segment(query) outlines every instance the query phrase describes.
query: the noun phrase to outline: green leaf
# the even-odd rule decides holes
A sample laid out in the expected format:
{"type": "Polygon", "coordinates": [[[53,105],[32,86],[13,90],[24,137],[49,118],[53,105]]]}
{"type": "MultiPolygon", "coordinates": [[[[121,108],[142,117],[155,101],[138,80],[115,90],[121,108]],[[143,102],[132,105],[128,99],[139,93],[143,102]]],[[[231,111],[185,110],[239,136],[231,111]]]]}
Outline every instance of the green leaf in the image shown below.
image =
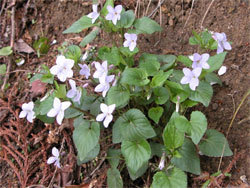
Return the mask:
{"type": "Polygon", "coordinates": [[[88,152],[87,156],[82,160],[79,159],[79,156],[77,156],[77,165],[82,165],[80,164],[86,163],[96,158],[100,151],[100,145],[99,143],[89,152],[88,152]]]}
{"type": "Polygon", "coordinates": [[[206,136],[204,140],[201,140],[200,144],[199,142],[199,148],[202,153],[207,156],[214,157],[220,157],[222,154],[224,145],[225,143],[225,146],[223,156],[229,156],[233,155],[233,154],[230,148],[226,139],[223,134],[217,131],[212,129],[208,129],[206,132],[206,136]]]}
{"type": "Polygon", "coordinates": [[[107,175],[107,183],[109,188],[123,188],[123,183],[119,170],[115,168],[110,168],[109,170],[108,168],[107,175]]]}
{"type": "Polygon", "coordinates": [[[207,120],[205,116],[202,112],[198,111],[193,111],[191,115],[190,124],[191,122],[191,138],[194,143],[194,144],[198,144],[203,136],[207,129],[207,120]]]}
{"type": "Polygon", "coordinates": [[[163,144],[156,143],[154,142],[150,142],[151,152],[151,158],[156,155],[157,156],[160,158],[165,150],[165,148],[163,144]]]}
{"type": "Polygon", "coordinates": [[[64,31],[63,30],[63,34],[74,33],[79,33],[83,30],[88,28],[94,26],[94,24],[92,24],[92,19],[86,16],[82,16],[81,18],[72,24],[69,28],[64,31]]]}
{"type": "Polygon", "coordinates": [[[109,149],[107,154],[107,158],[112,168],[117,168],[117,167],[119,164],[120,159],[121,151],[120,149],[109,149]]]}
{"type": "Polygon", "coordinates": [[[210,67],[207,71],[206,69],[206,72],[212,72],[219,69],[222,65],[225,59],[225,57],[227,53],[228,52],[225,52],[212,56],[209,58],[207,63],[211,66],[210,67]]]}
{"type": "Polygon", "coordinates": [[[54,123],[55,119],[54,117],[49,117],[46,115],[38,115],[35,117],[45,123],[51,124],[54,123]]]}
{"type": "Polygon", "coordinates": [[[191,128],[191,124],[190,123],[185,117],[186,116],[182,116],[175,112],[174,112],[175,114],[173,118],[173,123],[174,123],[176,128],[181,132],[190,133],[191,128]]]}
{"type": "Polygon", "coordinates": [[[4,47],[0,49],[0,56],[7,56],[11,54],[12,54],[13,51],[12,50],[11,46],[6,46],[8,47],[4,47]]]}
{"type": "Polygon", "coordinates": [[[140,177],[145,173],[148,168],[148,162],[145,162],[139,170],[136,170],[138,171],[134,173],[132,169],[130,169],[127,165],[127,167],[129,174],[130,177],[133,181],[140,177]]]}
{"type": "Polygon", "coordinates": [[[181,170],[175,167],[176,168],[170,169],[168,175],[164,172],[157,172],[153,177],[153,182],[151,186],[151,188],[186,188],[187,186],[187,177],[185,173],[181,170]]]}
{"type": "Polygon", "coordinates": [[[202,39],[200,35],[196,32],[193,30],[192,32],[196,40],[200,42],[198,43],[201,44],[202,43],[202,39]]]}
{"type": "Polygon", "coordinates": [[[82,54],[81,51],[81,50],[78,46],[74,45],[70,45],[67,49],[65,56],[66,58],[74,60],[75,64],[79,62],[82,54]]]}
{"type": "Polygon", "coordinates": [[[206,107],[208,106],[211,100],[213,94],[213,90],[211,85],[207,82],[205,81],[201,81],[195,91],[191,91],[190,96],[189,98],[194,101],[200,102],[206,107]]]}
{"type": "Polygon", "coordinates": [[[177,56],[171,55],[157,55],[157,58],[159,62],[163,63],[163,64],[160,69],[164,71],[165,71],[171,68],[174,64],[177,58],[175,57],[177,56]]]}
{"type": "Polygon", "coordinates": [[[129,169],[130,169],[132,173],[136,173],[145,163],[147,163],[150,158],[151,154],[151,149],[149,144],[146,140],[142,139],[137,139],[139,140],[129,141],[123,141],[121,147],[121,151],[125,159],[126,164],[129,169]]]}
{"type": "Polygon", "coordinates": [[[120,21],[117,22],[118,27],[128,28],[131,27],[135,19],[135,16],[133,11],[131,10],[129,10],[121,13],[121,17],[120,21]]]}
{"type": "Polygon", "coordinates": [[[5,74],[6,72],[6,64],[2,64],[1,66],[0,64],[0,74],[5,74]]]}
{"type": "Polygon", "coordinates": [[[177,61],[183,63],[185,66],[190,67],[191,67],[193,62],[191,61],[193,60],[189,59],[190,58],[182,55],[180,55],[177,57],[177,61]]]}
{"type": "Polygon", "coordinates": [[[55,97],[63,99],[64,98],[66,98],[66,85],[64,84],[59,84],[56,90],[55,91],[55,97]]]}
{"type": "Polygon", "coordinates": [[[184,133],[183,131],[179,131],[175,126],[174,122],[174,118],[175,114],[173,114],[170,120],[166,126],[163,132],[163,136],[164,144],[168,150],[173,150],[179,147],[181,147],[184,142],[184,133]]]}
{"type": "Polygon", "coordinates": [[[114,0],[106,0],[106,1],[103,8],[102,7],[101,14],[102,16],[106,16],[108,13],[107,6],[111,6],[114,7],[114,0]]]}
{"type": "Polygon", "coordinates": [[[164,104],[168,101],[169,97],[169,91],[164,87],[157,87],[153,89],[154,97],[155,95],[155,100],[156,104],[164,104]]]}
{"type": "Polygon", "coordinates": [[[100,28],[99,27],[95,27],[88,35],[84,37],[80,44],[81,47],[85,47],[85,46],[93,41],[99,33],[100,32],[100,28]]]}
{"type": "Polygon", "coordinates": [[[164,109],[161,107],[152,107],[154,108],[150,108],[148,112],[148,114],[149,118],[151,118],[157,125],[163,113],[164,109]]]}
{"type": "Polygon", "coordinates": [[[95,148],[99,140],[100,132],[100,127],[99,123],[95,122],[91,123],[91,125],[89,121],[85,120],[82,119],[81,123],[75,127],[74,131],[73,132],[73,140],[78,152],[79,159],[82,161],[83,160],[87,157],[89,152],[95,148]]]}
{"type": "Polygon", "coordinates": [[[122,138],[122,140],[134,140],[140,138],[151,138],[155,136],[156,136],[155,132],[150,123],[143,113],[140,110],[136,109],[131,109],[125,113],[118,118],[115,123],[113,127],[113,136],[114,134],[118,135],[120,134],[122,138]],[[114,133],[114,129],[117,129],[115,130],[120,132],[118,133],[114,133]],[[116,128],[116,126],[119,126],[119,128],[116,128]]]}
{"type": "Polygon", "coordinates": [[[143,17],[141,18],[136,20],[134,24],[134,26],[136,29],[137,30],[141,33],[146,34],[151,34],[155,32],[160,31],[162,30],[161,26],[159,24],[153,20],[147,17],[143,17]]]}
{"type": "Polygon", "coordinates": [[[34,48],[37,52],[38,57],[40,57],[40,54],[44,54],[43,55],[48,53],[50,46],[50,42],[48,38],[46,37],[41,37],[40,39],[34,42],[33,46],[34,48]]]}
{"type": "Polygon", "coordinates": [[[120,57],[118,48],[116,47],[112,47],[111,49],[105,46],[103,47],[101,47],[98,51],[98,57],[102,60],[104,61],[107,60],[108,64],[119,65],[120,61],[120,57]]]}
{"type": "Polygon", "coordinates": [[[156,56],[152,54],[143,53],[141,57],[140,58],[139,63],[139,67],[146,70],[146,71],[149,76],[153,76],[157,74],[160,67],[160,63],[158,61],[156,56]]]}
{"type": "Polygon", "coordinates": [[[64,118],[74,118],[78,116],[82,115],[82,112],[79,111],[71,107],[67,108],[65,111],[64,118]]]}
{"type": "Polygon", "coordinates": [[[177,157],[172,158],[171,162],[179,168],[184,171],[189,172],[194,174],[199,175],[201,171],[200,170],[200,160],[197,154],[195,145],[193,144],[191,140],[186,138],[182,147],[178,150],[181,156],[181,158],[175,158],[177,157]]]}
{"type": "Polygon", "coordinates": [[[126,83],[124,84],[139,86],[143,86],[149,83],[150,80],[147,78],[148,76],[145,70],[144,69],[136,68],[127,68],[127,70],[126,68],[122,74],[121,79],[121,83],[126,83]]]}
{"type": "Polygon", "coordinates": [[[116,108],[123,107],[127,105],[129,101],[130,95],[130,94],[129,90],[124,87],[120,86],[121,85],[117,85],[112,87],[111,87],[108,93],[107,98],[108,105],[115,104],[116,104],[116,108]]]}
{"type": "Polygon", "coordinates": [[[192,45],[197,45],[201,43],[194,37],[190,37],[189,40],[189,44],[192,45]]]}
{"type": "Polygon", "coordinates": [[[153,77],[151,82],[150,85],[152,88],[155,87],[162,86],[168,78],[173,72],[172,68],[171,70],[170,70],[166,72],[161,71],[163,70],[158,71],[158,73],[153,77]]]}
{"type": "Polygon", "coordinates": [[[120,127],[120,124],[123,123],[123,119],[122,118],[118,118],[114,124],[112,128],[112,141],[114,144],[122,142],[123,139],[122,138],[120,127]]]}
{"type": "Polygon", "coordinates": [[[222,83],[220,79],[215,73],[211,72],[212,73],[208,73],[205,75],[205,79],[208,83],[212,84],[210,83],[216,83],[222,86],[222,83]]]}
{"type": "Polygon", "coordinates": [[[138,53],[139,51],[140,50],[136,47],[133,51],[130,51],[128,47],[120,47],[119,50],[123,55],[127,57],[131,57],[138,53]]]}
{"type": "Polygon", "coordinates": [[[50,110],[51,109],[53,108],[54,96],[55,95],[51,95],[49,96],[45,99],[45,100],[40,103],[38,110],[40,115],[44,115],[48,113],[50,110]]]}

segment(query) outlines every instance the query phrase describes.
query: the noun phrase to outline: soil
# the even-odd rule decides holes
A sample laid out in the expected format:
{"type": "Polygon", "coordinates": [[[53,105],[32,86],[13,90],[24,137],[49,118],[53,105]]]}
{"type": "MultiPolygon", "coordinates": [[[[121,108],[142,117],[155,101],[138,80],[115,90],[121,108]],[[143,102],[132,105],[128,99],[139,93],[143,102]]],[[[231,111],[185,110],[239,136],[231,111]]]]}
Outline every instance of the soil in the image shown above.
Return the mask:
{"type": "MultiPolygon", "coordinates": [[[[185,0],[181,1],[175,0],[163,2],[160,13],[159,8],[151,17],[162,25],[163,32],[148,36],[140,36],[138,42],[141,51],[160,54],[188,55],[196,52],[197,48],[188,44],[188,39],[192,34],[192,30],[200,31],[205,28],[211,31],[225,32],[229,41],[232,41],[232,50],[228,53],[224,64],[227,68],[227,72],[222,77],[223,86],[214,85],[214,94],[208,109],[201,105],[195,108],[201,110],[206,116],[208,120],[208,127],[221,131],[225,136],[233,116],[245,93],[249,90],[250,82],[250,55],[249,51],[250,33],[250,13],[249,0],[229,0],[213,1],[207,0],[199,1],[185,0]],[[208,9],[207,14],[202,22],[203,17],[208,9]]],[[[77,45],[89,31],[85,30],[79,34],[65,35],[61,33],[83,15],[91,12],[91,1],[74,0],[70,1],[59,0],[55,1],[46,0],[32,1],[17,0],[15,7],[16,14],[15,18],[16,40],[22,38],[29,46],[40,36],[47,36],[52,42],[54,38],[58,42],[51,47],[47,55],[39,58],[34,54],[27,55],[15,52],[15,56],[26,58],[25,64],[20,67],[11,66],[11,70],[23,70],[36,71],[43,62],[50,67],[54,64],[57,53],[57,48],[65,41],[77,45]]],[[[220,187],[232,187],[247,186],[250,182],[250,158],[249,154],[250,144],[250,125],[249,96],[238,112],[228,135],[228,142],[235,156],[223,158],[221,169],[223,172],[229,167],[230,178],[226,178],[220,183],[220,187]],[[246,182],[242,181],[242,176],[246,176],[246,182]]],[[[108,163],[102,160],[105,156],[107,145],[101,147],[101,151],[95,163],[100,165],[90,182],[87,177],[97,167],[91,162],[82,166],[82,171],[77,167],[73,149],[68,146],[67,150],[71,151],[71,166],[55,176],[55,181],[62,185],[67,183],[71,185],[83,183],[81,187],[106,187],[106,174],[108,167],[108,163]],[[86,176],[80,177],[81,172],[86,176]]],[[[43,126],[36,122],[37,130],[31,130],[33,135],[38,135],[38,131],[50,131],[50,135],[41,137],[37,136],[43,144],[44,149],[49,148],[48,150],[44,150],[39,159],[42,164],[34,175],[39,178],[27,181],[27,185],[40,183],[39,177],[47,187],[54,172],[54,167],[47,168],[45,162],[49,156],[52,146],[60,144],[64,139],[58,135],[58,129],[50,125],[43,126]]],[[[29,82],[25,72],[17,72],[10,75],[10,86],[2,99],[6,102],[12,100],[11,108],[17,111],[23,102],[32,99],[33,93],[29,92],[29,82]]],[[[6,5],[1,15],[1,30],[0,47],[9,45],[11,30],[11,19],[9,13],[11,2],[3,0],[1,4],[1,9],[6,1],[6,5]]],[[[19,187],[20,183],[16,177],[15,170],[4,161],[0,159],[0,187],[19,187]]],[[[137,10],[137,16],[148,15],[157,7],[158,1],[152,0],[147,13],[148,1],[125,0],[116,2],[129,9],[137,10]]],[[[121,172],[125,183],[124,187],[148,187],[152,181],[152,174],[148,170],[143,177],[133,182],[129,180],[127,172],[121,172]]],[[[204,174],[217,172],[220,159],[201,156],[201,167],[204,174]]],[[[0,124],[15,120],[13,116],[0,106],[0,124]]],[[[102,33],[93,43],[98,47],[104,44],[109,45],[109,35],[102,33]]],[[[189,187],[200,187],[205,178],[199,180],[189,173],[189,187]]],[[[65,141],[69,146],[71,133],[64,132],[65,141]]],[[[0,64],[4,63],[8,60],[1,57],[0,64]]],[[[4,157],[0,150],[1,159],[4,157]]],[[[35,141],[30,138],[31,142],[35,141]]]]}

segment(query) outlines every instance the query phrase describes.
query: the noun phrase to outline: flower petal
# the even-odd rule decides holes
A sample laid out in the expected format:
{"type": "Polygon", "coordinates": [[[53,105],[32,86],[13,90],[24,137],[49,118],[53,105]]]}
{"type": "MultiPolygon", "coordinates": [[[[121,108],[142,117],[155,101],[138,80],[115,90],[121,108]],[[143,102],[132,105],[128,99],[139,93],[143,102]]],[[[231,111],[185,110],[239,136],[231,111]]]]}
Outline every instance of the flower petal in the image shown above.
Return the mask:
{"type": "Polygon", "coordinates": [[[105,86],[106,85],[101,84],[99,84],[95,87],[94,91],[97,92],[102,92],[104,90],[105,86]]]}
{"type": "Polygon", "coordinates": [[[77,93],[77,91],[72,89],[68,91],[66,96],[69,98],[71,98],[75,97],[75,96],[77,93]]]}
{"type": "Polygon", "coordinates": [[[93,12],[97,12],[98,6],[98,4],[93,4],[92,6],[93,12]]]}
{"type": "Polygon", "coordinates": [[[110,75],[106,77],[106,82],[109,83],[113,81],[115,77],[115,75],[110,75]]]}
{"type": "Polygon", "coordinates": [[[61,68],[60,66],[56,65],[52,66],[50,69],[50,73],[54,75],[57,75],[61,68]]]}
{"type": "Polygon", "coordinates": [[[191,70],[187,68],[183,68],[183,72],[185,76],[191,76],[192,75],[192,71],[191,70]]]}
{"type": "Polygon", "coordinates": [[[53,108],[47,113],[48,118],[49,117],[55,117],[58,113],[58,111],[53,108]]]}
{"type": "Polygon", "coordinates": [[[196,53],[193,54],[193,59],[194,61],[198,61],[202,59],[201,58],[200,54],[196,53]]]}
{"type": "Polygon", "coordinates": [[[53,103],[53,107],[57,110],[59,110],[61,107],[61,102],[59,98],[55,97],[53,103]]]}
{"type": "Polygon", "coordinates": [[[131,35],[129,33],[125,33],[124,35],[125,39],[131,41],[131,35]]]}
{"type": "Polygon", "coordinates": [[[192,70],[192,72],[194,75],[194,76],[198,78],[200,75],[202,71],[202,68],[196,68],[192,70]]]}
{"type": "Polygon", "coordinates": [[[210,56],[208,53],[205,53],[201,55],[201,61],[203,62],[207,62],[210,56]]]}
{"type": "Polygon", "coordinates": [[[135,42],[131,42],[129,46],[129,50],[132,51],[133,51],[136,46],[136,43],[135,42]]]}
{"type": "Polygon", "coordinates": [[[27,115],[27,119],[31,124],[33,121],[34,118],[35,120],[35,112],[32,111],[28,113],[27,115]]]}
{"type": "Polygon", "coordinates": [[[115,11],[119,14],[121,13],[122,9],[122,5],[118,5],[115,7],[115,11]]]}
{"type": "Polygon", "coordinates": [[[52,150],[52,155],[58,158],[59,156],[59,150],[55,147],[53,147],[52,150]]]}
{"type": "Polygon", "coordinates": [[[59,72],[57,75],[58,79],[62,82],[65,82],[67,78],[66,74],[62,71],[63,72],[59,72]]]}
{"type": "Polygon", "coordinates": [[[27,111],[21,111],[20,115],[19,113],[19,118],[23,118],[26,117],[27,113],[27,111]]]}
{"type": "Polygon", "coordinates": [[[207,62],[203,62],[202,64],[202,68],[205,69],[209,69],[210,67],[210,66],[207,62]]]}
{"type": "Polygon", "coordinates": [[[224,49],[229,50],[233,49],[232,48],[229,42],[223,42],[224,49]]]}
{"type": "Polygon", "coordinates": [[[56,120],[59,125],[61,125],[64,117],[64,111],[62,110],[60,110],[56,117],[56,120]]]}
{"type": "Polygon", "coordinates": [[[103,123],[104,127],[107,128],[109,124],[113,119],[113,115],[109,114],[110,115],[107,115],[103,123]]]}
{"type": "Polygon", "coordinates": [[[67,109],[67,107],[68,109],[71,104],[71,102],[67,101],[61,103],[61,108],[63,111],[67,109]]]}
{"type": "Polygon", "coordinates": [[[108,12],[110,13],[114,13],[115,10],[112,6],[108,5],[107,8],[108,12]]]}
{"type": "Polygon", "coordinates": [[[102,113],[100,114],[96,117],[96,121],[103,121],[104,117],[105,119],[105,115],[106,114],[102,113]]]}
{"type": "Polygon", "coordinates": [[[218,76],[219,74],[220,76],[226,73],[227,67],[225,66],[221,66],[221,67],[218,72],[218,76]]]}
{"type": "Polygon", "coordinates": [[[113,18],[113,14],[112,13],[108,13],[105,18],[107,19],[105,20],[112,20],[113,18]]]}
{"type": "Polygon", "coordinates": [[[101,111],[105,114],[107,114],[109,112],[109,108],[108,107],[105,103],[101,103],[100,106],[101,111]]]}
{"type": "Polygon", "coordinates": [[[183,84],[188,84],[190,81],[190,77],[185,76],[181,79],[180,83],[183,84]]]}
{"type": "Polygon", "coordinates": [[[125,42],[124,40],[123,46],[125,47],[129,47],[130,43],[130,41],[126,40],[125,42]]]}
{"type": "Polygon", "coordinates": [[[109,114],[113,113],[114,109],[115,111],[116,104],[111,104],[113,105],[109,105],[108,108],[108,113],[111,113],[109,114]]]}
{"type": "Polygon", "coordinates": [[[194,91],[199,84],[199,79],[197,78],[192,78],[189,84],[189,85],[192,91],[193,90],[194,91]]]}
{"type": "Polygon", "coordinates": [[[51,157],[47,160],[47,164],[51,164],[55,162],[57,159],[56,157],[51,157]]]}

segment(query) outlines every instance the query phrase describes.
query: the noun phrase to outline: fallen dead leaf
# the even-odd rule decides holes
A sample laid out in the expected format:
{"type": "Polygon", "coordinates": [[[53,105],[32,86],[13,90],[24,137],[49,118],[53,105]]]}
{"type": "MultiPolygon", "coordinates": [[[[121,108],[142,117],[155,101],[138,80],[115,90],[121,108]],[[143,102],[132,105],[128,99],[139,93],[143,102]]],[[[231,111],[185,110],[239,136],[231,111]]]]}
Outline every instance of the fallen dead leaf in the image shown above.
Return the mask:
{"type": "Polygon", "coordinates": [[[34,80],[36,81],[32,82],[31,92],[33,93],[34,97],[40,95],[40,94],[44,94],[44,93],[46,90],[46,83],[44,83],[39,80],[34,80]]]}
{"type": "Polygon", "coordinates": [[[16,51],[17,50],[19,52],[29,53],[28,54],[35,52],[34,51],[26,42],[25,43],[23,39],[19,39],[14,45],[16,51]]]}

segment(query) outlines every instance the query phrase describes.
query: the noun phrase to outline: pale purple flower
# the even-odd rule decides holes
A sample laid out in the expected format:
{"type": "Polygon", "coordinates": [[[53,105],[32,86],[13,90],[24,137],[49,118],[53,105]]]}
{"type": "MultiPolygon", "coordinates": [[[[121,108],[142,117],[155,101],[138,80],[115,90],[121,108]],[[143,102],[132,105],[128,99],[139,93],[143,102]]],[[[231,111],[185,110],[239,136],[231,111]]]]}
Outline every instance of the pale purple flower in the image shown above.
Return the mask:
{"type": "Polygon", "coordinates": [[[108,106],[106,104],[102,103],[101,102],[100,107],[101,111],[103,112],[96,117],[96,121],[103,121],[103,124],[105,128],[107,128],[109,124],[113,119],[113,115],[112,114],[115,109],[115,106],[117,105],[113,104],[108,106]]]}
{"type": "Polygon", "coordinates": [[[207,62],[210,56],[208,53],[205,53],[201,55],[197,53],[194,53],[192,58],[190,58],[193,62],[192,67],[193,69],[198,68],[209,69],[210,67],[208,63],[207,62]]]}
{"type": "Polygon", "coordinates": [[[34,103],[31,101],[32,102],[22,104],[22,110],[19,115],[19,118],[23,118],[26,117],[29,122],[32,123],[33,121],[34,118],[35,120],[35,112],[33,111],[34,107],[34,103]]]}
{"type": "Polygon", "coordinates": [[[227,67],[225,66],[221,66],[221,67],[218,71],[218,75],[220,75],[220,76],[226,73],[227,67]]]}
{"type": "Polygon", "coordinates": [[[199,85],[199,81],[198,77],[199,77],[202,71],[202,68],[196,68],[191,71],[191,70],[187,68],[183,68],[184,77],[181,79],[180,83],[183,84],[189,84],[189,86],[191,90],[195,90],[198,85],[199,85]]]}
{"type": "Polygon", "coordinates": [[[78,64],[81,68],[80,73],[79,71],[80,75],[84,75],[86,78],[87,80],[91,74],[90,75],[90,70],[88,66],[85,64],[81,65],[83,64],[78,64]]]}
{"type": "Polygon", "coordinates": [[[121,5],[117,5],[114,9],[112,6],[108,5],[107,7],[108,13],[106,16],[106,20],[112,20],[113,24],[116,25],[117,21],[120,20],[121,16],[120,15],[122,10],[122,6],[121,5]]]}
{"type": "Polygon", "coordinates": [[[126,40],[123,44],[124,47],[129,47],[129,50],[132,51],[133,51],[136,46],[137,36],[138,35],[134,34],[125,33],[124,36],[126,40]]]}
{"type": "Polygon", "coordinates": [[[66,59],[63,55],[62,57],[61,55],[57,57],[56,61],[56,65],[53,66],[50,70],[51,74],[56,75],[57,75],[58,78],[61,82],[65,82],[67,78],[71,78],[73,75],[72,67],[74,66],[74,60],[68,59],[66,59]]]}
{"type": "Polygon", "coordinates": [[[93,62],[95,66],[96,70],[94,74],[93,75],[94,78],[98,78],[102,77],[107,76],[108,72],[108,68],[107,61],[105,61],[101,64],[98,62],[93,62]]]}
{"type": "Polygon", "coordinates": [[[214,39],[215,40],[217,41],[218,45],[217,50],[217,54],[221,53],[225,50],[223,49],[227,50],[231,50],[232,48],[230,44],[227,40],[226,34],[224,32],[222,33],[215,32],[212,36],[214,39]]]}
{"type": "Polygon", "coordinates": [[[165,152],[163,152],[160,162],[158,167],[161,171],[165,166],[165,152]]]}
{"type": "Polygon", "coordinates": [[[48,117],[55,117],[56,115],[56,120],[59,125],[61,125],[62,121],[64,117],[64,111],[72,104],[69,101],[61,102],[60,99],[56,98],[54,98],[53,107],[47,114],[48,117]]]}
{"type": "Polygon", "coordinates": [[[74,103],[75,102],[78,102],[80,105],[81,91],[81,90],[76,88],[76,83],[75,81],[70,79],[69,82],[69,83],[71,87],[71,88],[67,93],[67,97],[69,98],[73,98],[74,103]]]}
{"type": "Polygon", "coordinates": [[[115,76],[113,75],[109,75],[111,76],[104,76],[99,78],[99,80],[100,84],[96,86],[94,91],[97,92],[102,92],[102,96],[105,97],[106,95],[106,94],[110,88],[110,82],[112,82],[113,81],[115,76]]]}
{"type": "Polygon", "coordinates": [[[48,158],[50,159],[47,160],[47,164],[50,164],[55,163],[53,164],[59,168],[62,168],[60,167],[59,150],[55,147],[53,147],[52,150],[52,155],[54,156],[48,158]]]}
{"type": "Polygon", "coordinates": [[[100,15],[97,11],[98,4],[97,6],[97,4],[93,4],[92,6],[93,12],[90,13],[86,16],[92,19],[92,24],[94,24],[94,23],[99,16],[100,15]]]}

